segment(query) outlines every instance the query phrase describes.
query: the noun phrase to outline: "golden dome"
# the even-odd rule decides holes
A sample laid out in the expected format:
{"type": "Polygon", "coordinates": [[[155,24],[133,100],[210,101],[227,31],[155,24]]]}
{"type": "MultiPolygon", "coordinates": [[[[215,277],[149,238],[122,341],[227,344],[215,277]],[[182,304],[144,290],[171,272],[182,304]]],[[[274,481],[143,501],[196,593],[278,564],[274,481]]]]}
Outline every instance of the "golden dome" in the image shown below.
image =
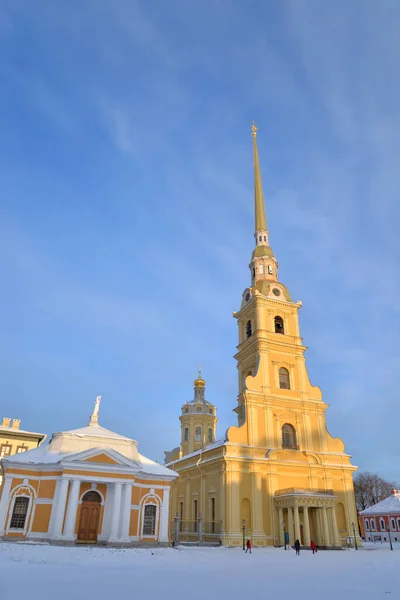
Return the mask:
{"type": "Polygon", "coordinates": [[[204,388],[206,384],[205,380],[203,378],[199,377],[198,378],[194,380],[194,385],[195,387],[199,387],[204,388]]]}
{"type": "Polygon", "coordinates": [[[204,388],[206,384],[206,381],[202,378],[201,369],[201,365],[199,365],[198,377],[194,380],[194,386],[198,388],[204,388]]]}

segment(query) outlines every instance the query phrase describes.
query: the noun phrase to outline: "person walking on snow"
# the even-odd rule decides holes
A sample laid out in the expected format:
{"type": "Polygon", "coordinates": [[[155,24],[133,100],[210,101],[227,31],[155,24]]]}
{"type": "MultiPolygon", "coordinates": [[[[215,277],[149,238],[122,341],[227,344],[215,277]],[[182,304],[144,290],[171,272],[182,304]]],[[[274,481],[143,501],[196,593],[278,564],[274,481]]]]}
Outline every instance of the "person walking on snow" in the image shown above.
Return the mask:
{"type": "Polygon", "coordinates": [[[247,553],[249,551],[251,554],[251,543],[249,539],[248,538],[246,545],[246,549],[245,553],[247,553]]]}
{"type": "Polygon", "coordinates": [[[295,546],[296,554],[297,555],[301,554],[300,553],[300,542],[297,538],[294,545],[295,546]]]}
{"type": "Polygon", "coordinates": [[[310,546],[313,554],[317,552],[317,548],[315,543],[312,540],[310,546]]]}

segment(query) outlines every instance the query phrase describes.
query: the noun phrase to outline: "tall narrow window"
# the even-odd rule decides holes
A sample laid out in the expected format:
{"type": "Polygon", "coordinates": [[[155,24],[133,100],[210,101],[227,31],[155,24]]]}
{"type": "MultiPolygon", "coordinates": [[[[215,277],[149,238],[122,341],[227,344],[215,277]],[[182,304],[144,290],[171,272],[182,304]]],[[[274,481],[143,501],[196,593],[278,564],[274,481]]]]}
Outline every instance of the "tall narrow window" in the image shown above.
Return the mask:
{"type": "Polygon", "coordinates": [[[391,528],[392,530],[396,530],[396,526],[394,518],[391,518],[391,528]]]}
{"type": "Polygon", "coordinates": [[[252,334],[252,325],[251,320],[249,320],[246,325],[246,337],[249,338],[252,334]]]}
{"type": "Polygon", "coordinates": [[[144,510],[143,533],[143,535],[148,535],[152,536],[155,535],[156,516],[157,508],[155,505],[147,505],[144,510]]]}
{"type": "Polygon", "coordinates": [[[180,518],[179,529],[182,533],[183,529],[183,503],[181,500],[180,505],[180,518]]]}
{"type": "Polygon", "coordinates": [[[374,530],[376,529],[375,524],[375,519],[373,518],[371,518],[371,529],[374,530]]]}
{"type": "Polygon", "coordinates": [[[212,442],[213,440],[213,431],[210,427],[208,430],[208,442],[212,442]]]}
{"type": "Polygon", "coordinates": [[[290,389],[290,378],[288,369],[281,367],[279,370],[279,385],[280,389],[290,389]]]}
{"type": "Polygon", "coordinates": [[[282,447],[288,449],[297,449],[296,430],[291,424],[285,423],[282,428],[282,447]]]}
{"type": "Polygon", "coordinates": [[[275,333],[284,334],[284,323],[282,317],[278,316],[277,315],[274,319],[275,329],[275,333]]]}
{"type": "Polygon", "coordinates": [[[197,441],[201,441],[201,427],[196,427],[195,432],[195,440],[197,441]]]}
{"type": "Polygon", "coordinates": [[[366,530],[369,530],[369,522],[366,518],[365,520],[365,526],[366,530]]]}
{"type": "Polygon", "coordinates": [[[385,522],[383,518],[381,518],[380,521],[380,527],[381,531],[385,531],[386,529],[386,527],[385,522]]]}
{"type": "Polygon", "coordinates": [[[198,509],[198,502],[199,501],[195,500],[193,502],[193,513],[194,527],[194,531],[197,532],[197,527],[198,509]]]}
{"type": "Polygon", "coordinates": [[[188,441],[189,433],[189,429],[186,427],[184,430],[184,441],[188,441]]]}
{"type": "Polygon", "coordinates": [[[17,497],[15,500],[10,525],[10,529],[24,529],[28,510],[29,504],[29,498],[25,497],[17,497]]]}
{"type": "Polygon", "coordinates": [[[215,533],[215,498],[211,498],[210,517],[211,515],[211,533],[215,533]]]}

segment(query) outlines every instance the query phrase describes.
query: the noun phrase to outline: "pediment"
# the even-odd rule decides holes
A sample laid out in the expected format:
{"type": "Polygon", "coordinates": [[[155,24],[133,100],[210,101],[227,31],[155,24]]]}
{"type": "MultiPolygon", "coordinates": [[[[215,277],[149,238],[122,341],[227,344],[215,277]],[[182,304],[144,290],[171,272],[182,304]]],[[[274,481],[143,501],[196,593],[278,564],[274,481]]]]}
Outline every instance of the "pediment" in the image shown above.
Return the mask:
{"type": "Polygon", "coordinates": [[[107,467],[128,467],[132,469],[139,470],[141,465],[140,463],[131,460],[114,450],[109,448],[93,448],[91,449],[67,455],[62,461],[64,463],[70,463],[91,464],[101,466],[103,469],[107,467]]]}
{"type": "Polygon", "coordinates": [[[84,462],[89,462],[105,464],[112,464],[117,465],[122,464],[113,458],[106,454],[106,453],[102,452],[102,453],[97,454],[88,458],[84,459],[84,462]]]}

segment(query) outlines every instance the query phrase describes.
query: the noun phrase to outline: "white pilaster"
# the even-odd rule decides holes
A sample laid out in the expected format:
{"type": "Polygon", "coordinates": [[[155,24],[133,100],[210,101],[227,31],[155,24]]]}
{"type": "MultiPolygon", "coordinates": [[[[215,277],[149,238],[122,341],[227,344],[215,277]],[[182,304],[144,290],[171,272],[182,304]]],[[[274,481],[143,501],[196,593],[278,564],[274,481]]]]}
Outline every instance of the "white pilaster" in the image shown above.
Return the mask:
{"type": "Polygon", "coordinates": [[[301,534],[300,531],[299,510],[299,507],[296,505],[295,505],[294,509],[294,513],[295,533],[295,538],[300,541],[301,534]]]}
{"type": "Polygon", "coordinates": [[[121,501],[122,483],[116,482],[114,485],[114,497],[112,515],[111,521],[110,536],[109,541],[118,541],[119,527],[121,507],[121,501]]]}
{"type": "Polygon", "coordinates": [[[122,501],[121,523],[120,540],[128,543],[129,539],[130,519],[131,515],[132,483],[125,483],[123,488],[122,501]]]}
{"type": "Polygon", "coordinates": [[[308,547],[310,546],[311,542],[310,526],[309,521],[308,506],[303,506],[303,521],[304,541],[304,545],[308,547]]]}
{"type": "Polygon", "coordinates": [[[55,511],[55,515],[53,523],[53,528],[51,536],[56,539],[61,538],[62,534],[64,516],[65,512],[65,508],[68,490],[69,478],[61,478],[58,496],[56,504],[51,509],[55,511]]]}
{"type": "Polygon", "coordinates": [[[284,540],[283,513],[283,509],[279,507],[278,512],[278,529],[280,544],[282,547],[284,544],[284,540]]]}
{"type": "Polygon", "coordinates": [[[170,488],[168,488],[163,490],[163,504],[161,510],[161,518],[160,525],[159,542],[168,542],[169,540],[168,534],[169,516],[169,506],[170,488]]]}
{"type": "Polygon", "coordinates": [[[0,503],[0,535],[3,535],[5,530],[6,524],[7,513],[9,505],[11,484],[12,482],[12,478],[6,478],[3,484],[3,488],[0,503]]]}
{"type": "Polygon", "coordinates": [[[293,512],[292,507],[288,507],[287,509],[288,515],[288,524],[289,544],[292,545],[294,544],[293,534],[294,536],[293,527],[293,512]]]}
{"type": "Polygon", "coordinates": [[[69,540],[75,540],[75,529],[77,514],[78,505],[81,480],[73,478],[69,496],[67,508],[64,531],[64,539],[69,540]]]}

